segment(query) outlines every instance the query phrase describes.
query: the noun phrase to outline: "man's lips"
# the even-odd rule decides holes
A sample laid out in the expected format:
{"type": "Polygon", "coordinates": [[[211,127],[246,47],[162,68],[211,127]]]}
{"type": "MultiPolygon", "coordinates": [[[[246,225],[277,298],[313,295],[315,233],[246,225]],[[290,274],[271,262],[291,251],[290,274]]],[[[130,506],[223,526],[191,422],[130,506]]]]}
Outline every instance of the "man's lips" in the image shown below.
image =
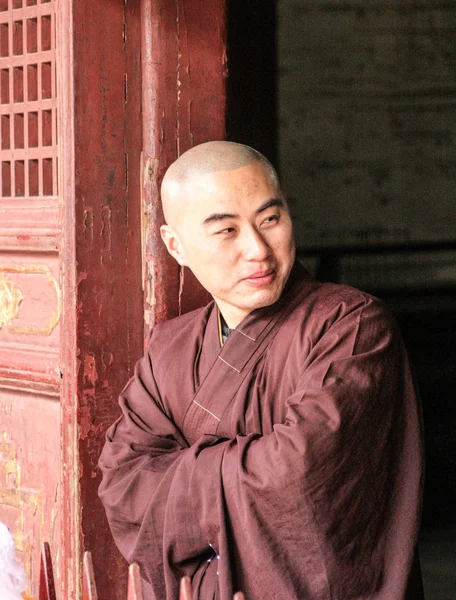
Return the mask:
{"type": "Polygon", "coordinates": [[[250,274],[247,277],[243,278],[244,281],[252,285],[261,286],[272,282],[276,275],[276,271],[273,267],[272,269],[263,270],[250,274]]]}

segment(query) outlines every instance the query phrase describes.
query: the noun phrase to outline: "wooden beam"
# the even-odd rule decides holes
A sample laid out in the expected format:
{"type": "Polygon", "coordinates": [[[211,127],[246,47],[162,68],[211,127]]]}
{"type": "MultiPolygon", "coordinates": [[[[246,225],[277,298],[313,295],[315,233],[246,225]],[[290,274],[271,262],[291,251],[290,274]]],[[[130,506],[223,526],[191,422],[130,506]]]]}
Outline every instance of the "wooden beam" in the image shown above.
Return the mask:
{"type": "Polygon", "coordinates": [[[49,543],[45,541],[42,545],[40,567],[39,594],[39,600],[56,600],[56,596],[54,579],[52,561],[49,543]]]}
{"type": "Polygon", "coordinates": [[[142,586],[139,567],[135,562],[129,566],[128,573],[128,589],[127,600],[143,600],[142,586]]]}
{"type": "Polygon", "coordinates": [[[98,597],[94,572],[91,552],[85,551],[83,559],[83,572],[82,595],[82,600],[98,600],[98,597]]]}
{"type": "Polygon", "coordinates": [[[143,256],[146,330],[157,322],[191,310],[207,302],[208,296],[188,270],[182,270],[168,254],[161,240],[159,230],[163,220],[159,191],[162,178],[168,166],[182,153],[194,145],[210,140],[224,139],[226,106],[225,80],[226,76],[226,31],[225,0],[215,0],[209,3],[199,0],[141,0],[142,41],[143,123],[142,197],[143,233],[143,256]]]}
{"type": "Polygon", "coordinates": [[[64,227],[63,256],[64,264],[62,348],[61,369],[63,376],[62,417],[62,486],[61,535],[62,560],[60,566],[61,598],[80,600],[82,592],[82,557],[84,548],[91,548],[100,600],[126,596],[126,564],[115,547],[97,491],[101,479],[97,464],[107,427],[119,414],[118,395],[130,376],[143,347],[143,319],[140,224],[141,82],[140,53],[140,3],[97,0],[69,0],[59,3],[58,37],[60,50],[58,72],[60,107],[59,113],[60,185],[63,200],[61,210],[64,227]]]}

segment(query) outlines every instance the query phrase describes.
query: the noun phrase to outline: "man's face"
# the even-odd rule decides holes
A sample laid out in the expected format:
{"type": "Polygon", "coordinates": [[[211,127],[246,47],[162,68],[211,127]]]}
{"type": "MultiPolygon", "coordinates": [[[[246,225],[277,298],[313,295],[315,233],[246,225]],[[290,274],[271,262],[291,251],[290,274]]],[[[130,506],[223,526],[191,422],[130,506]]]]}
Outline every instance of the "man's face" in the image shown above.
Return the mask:
{"type": "Polygon", "coordinates": [[[260,162],[253,162],[235,170],[199,175],[182,186],[186,195],[174,229],[164,227],[163,237],[167,247],[180,264],[188,266],[206,290],[213,296],[229,326],[234,327],[254,309],[270,305],[278,300],[286,283],[294,261],[295,253],[292,224],[284,196],[271,179],[264,165],[260,162]]]}

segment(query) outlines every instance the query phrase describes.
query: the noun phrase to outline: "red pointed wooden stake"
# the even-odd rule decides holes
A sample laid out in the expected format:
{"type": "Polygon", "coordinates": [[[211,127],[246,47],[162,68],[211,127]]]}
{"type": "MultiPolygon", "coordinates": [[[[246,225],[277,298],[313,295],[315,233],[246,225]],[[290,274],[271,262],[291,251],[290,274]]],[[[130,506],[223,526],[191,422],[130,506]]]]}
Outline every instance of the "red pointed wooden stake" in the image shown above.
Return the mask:
{"type": "Polygon", "coordinates": [[[98,596],[96,586],[94,574],[92,558],[91,552],[86,551],[84,554],[83,563],[83,587],[82,600],[98,600],[98,596]]]}
{"type": "Polygon", "coordinates": [[[139,566],[135,562],[129,566],[128,577],[128,587],[127,600],[143,600],[142,589],[139,566]]]}
{"type": "Polygon", "coordinates": [[[56,597],[54,581],[50,547],[48,542],[44,542],[42,546],[40,568],[39,598],[39,600],[56,600],[56,597]]]}
{"type": "Polygon", "coordinates": [[[193,600],[191,585],[191,581],[189,577],[186,576],[181,579],[180,590],[179,600],[193,600]]]}

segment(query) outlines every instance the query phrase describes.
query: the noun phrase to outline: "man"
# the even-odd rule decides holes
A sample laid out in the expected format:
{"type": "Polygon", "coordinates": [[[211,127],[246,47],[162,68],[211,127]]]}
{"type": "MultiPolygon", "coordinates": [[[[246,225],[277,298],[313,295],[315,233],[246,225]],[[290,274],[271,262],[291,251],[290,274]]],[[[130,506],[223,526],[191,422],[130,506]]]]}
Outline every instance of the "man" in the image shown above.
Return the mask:
{"type": "Polygon", "coordinates": [[[214,299],[208,306],[154,327],[145,354],[119,399],[123,414],[108,432],[100,463],[104,478],[100,490],[116,543],[128,561],[138,562],[151,599],[177,599],[179,578],[190,575],[195,598],[228,600],[236,590],[243,590],[248,600],[287,599],[312,600],[393,600],[422,598],[418,565],[414,559],[419,523],[422,486],[422,452],[420,419],[410,368],[397,328],[384,306],[377,299],[349,287],[315,282],[297,262],[289,211],[273,167],[254,149],[228,142],[208,142],[186,152],[168,169],[161,188],[166,224],[161,228],[164,243],[178,263],[189,267],[214,299]]]}

